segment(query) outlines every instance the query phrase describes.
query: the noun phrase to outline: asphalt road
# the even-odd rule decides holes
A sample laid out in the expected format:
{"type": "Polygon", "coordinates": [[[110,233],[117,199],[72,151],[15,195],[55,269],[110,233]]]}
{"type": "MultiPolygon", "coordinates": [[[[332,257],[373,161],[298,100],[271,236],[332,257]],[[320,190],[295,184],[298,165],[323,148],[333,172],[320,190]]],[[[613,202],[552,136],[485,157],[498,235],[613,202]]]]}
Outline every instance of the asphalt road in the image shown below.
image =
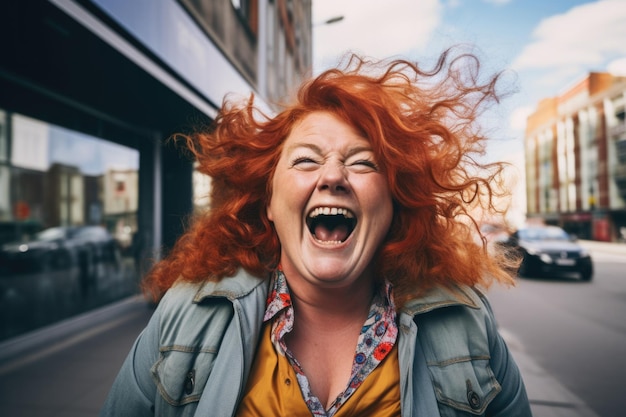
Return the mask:
{"type": "Polygon", "coordinates": [[[626,284],[626,244],[618,247],[589,247],[594,260],[595,272],[593,280],[588,283],[579,281],[576,277],[519,278],[517,287],[511,289],[493,287],[488,293],[502,332],[552,376],[601,417],[622,417],[626,415],[626,284]]]}
{"type": "MultiPolygon", "coordinates": [[[[536,417],[623,417],[626,409],[626,393],[623,388],[626,377],[626,276],[626,245],[620,245],[620,251],[592,251],[596,264],[596,274],[592,282],[586,283],[573,279],[520,279],[517,287],[507,290],[495,287],[488,293],[501,327],[526,378],[530,399],[536,417]]],[[[149,318],[152,310],[139,298],[132,298],[69,321],[60,323],[15,343],[2,343],[2,353],[21,353],[16,357],[0,362],[0,415],[27,417],[53,416],[95,417],[130,346],[149,318]]]]}

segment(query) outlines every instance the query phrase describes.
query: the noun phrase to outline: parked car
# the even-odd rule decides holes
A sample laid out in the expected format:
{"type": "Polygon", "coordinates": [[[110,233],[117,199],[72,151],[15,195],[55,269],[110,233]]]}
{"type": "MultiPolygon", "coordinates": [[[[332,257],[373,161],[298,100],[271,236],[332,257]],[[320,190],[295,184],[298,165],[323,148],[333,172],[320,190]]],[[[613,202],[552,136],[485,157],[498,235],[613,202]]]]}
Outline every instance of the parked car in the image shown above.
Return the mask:
{"type": "Polygon", "coordinates": [[[42,230],[41,224],[35,221],[26,220],[24,221],[0,221],[0,245],[11,242],[26,240],[36,233],[42,230]]]}
{"type": "Polygon", "coordinates": [[[117,262],[119,255],[116,241],[107,230],[99,226],[70,226],[68,227],[52,227],[35,234],[32,239],[12,242],[3,244],[0,248],[0,265],[12,272],[33,272],[67,268],[78,265],[82,275],[88,277],[92,275],[96,263],[106,261],[117,262]]]}
{"type": "Polygon", "coordinates": [[[523,276],[544,276],[548,274],[578,273],[583,281],[591,281],[593,274],[593,263],[590,255],[577,241],[576,237],[565,232],[562,228],[555,226],[529,226],[516,230],[505,243],[518,250],[522,258],[519,274],[523,276]]]}
{"type": "Polygon", "coordinates": [[[0,244],[0,340],[49,324],[73,315],[109,298],[112,292],[127,291],[116,286],[125,273],[116,239],[105,228],[98,226],[73,226],[48,228],[31,236],[21,235],[19,239],[8,243],[0,244]]]}

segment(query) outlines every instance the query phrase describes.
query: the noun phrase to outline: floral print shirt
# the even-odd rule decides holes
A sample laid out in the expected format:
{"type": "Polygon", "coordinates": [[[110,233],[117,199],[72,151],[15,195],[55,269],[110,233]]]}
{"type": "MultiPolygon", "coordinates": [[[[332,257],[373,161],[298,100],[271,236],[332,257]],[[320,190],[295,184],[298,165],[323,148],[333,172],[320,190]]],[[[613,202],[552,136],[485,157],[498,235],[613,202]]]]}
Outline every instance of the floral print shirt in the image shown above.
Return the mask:
{"type": "Polygon", "coordinates": [[[304,399],[313,416],[332,417],[336,412],[350,397],[366,378],[387,355],[392,349],[396,341],[398,333],[395,307],[392,297],[392,287],[390,283],[386,282],[375,295],[366,320],[363,325],[357,344],[349,382],[345,389],[332,403],[329,409],[325,409],[318,398],[314,396],[310,389],[310,385],[303,369],[287,346],[285,340],[285,335],[293,330],[294,318],[294,311],[291,301],[290,293],[284,273],[279,269],[274,273],[272,285],[268,298],[264,322],[272,320],[271,339],[276,350],[279,354],[286,355],[294,370],[304,399]]]}

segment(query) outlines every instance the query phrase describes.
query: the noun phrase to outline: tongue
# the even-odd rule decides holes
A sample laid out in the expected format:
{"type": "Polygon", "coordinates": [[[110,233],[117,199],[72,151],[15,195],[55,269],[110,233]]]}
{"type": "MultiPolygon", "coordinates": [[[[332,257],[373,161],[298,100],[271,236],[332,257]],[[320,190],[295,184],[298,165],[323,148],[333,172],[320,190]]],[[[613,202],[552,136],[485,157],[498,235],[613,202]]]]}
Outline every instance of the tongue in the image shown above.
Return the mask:
{"type": "Polygon", "coordinates": [[[325,241],[342,241],[347,238],[348,234],[348,228],[344,225],[339,225],[331,230],[320,224],[315,229],[315,236],[318,240],[325,241]]]}

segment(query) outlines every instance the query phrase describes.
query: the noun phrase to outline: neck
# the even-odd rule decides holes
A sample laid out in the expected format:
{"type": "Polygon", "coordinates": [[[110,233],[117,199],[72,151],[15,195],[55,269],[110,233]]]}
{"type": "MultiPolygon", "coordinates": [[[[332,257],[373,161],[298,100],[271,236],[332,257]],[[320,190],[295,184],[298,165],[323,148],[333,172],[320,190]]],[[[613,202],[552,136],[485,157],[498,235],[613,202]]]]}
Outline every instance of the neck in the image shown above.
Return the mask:
{"type": "Polygon", "coordinates": [[[374,292],[374,285],[370,282],[363,282],[357,287],[328,289],[324,288],[304,289],[296,285],[290,285],[290,292],[295,314],[295,319],[299,326],[308,326],[318,327],[320,331],[326,329],[329,331],[347,326],[362,325],[368,313],[374,292]]]}

